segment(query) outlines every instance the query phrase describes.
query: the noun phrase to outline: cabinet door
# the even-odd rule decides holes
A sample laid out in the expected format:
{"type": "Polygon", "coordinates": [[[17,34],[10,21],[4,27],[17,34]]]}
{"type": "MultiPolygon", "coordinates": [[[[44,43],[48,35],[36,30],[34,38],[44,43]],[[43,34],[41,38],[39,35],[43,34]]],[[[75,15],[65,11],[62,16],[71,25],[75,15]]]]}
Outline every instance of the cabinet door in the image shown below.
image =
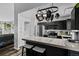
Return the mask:
{"type": "Polygon", "coordinates": [[[64,20],[65,21],[58,21],[47,23],[44,24],[46,30],[47,29],[51,29],[62,30],[66,30],[67,29],[66,26],[67,28],[66,23],[68,23],[64,20]]]}
{"type": "Polygon", "coordinates": [[[73,9],[71,13],[71,30],[75,30],[76,29],[75,26],[76,26],[75,19],[75,9],[73,9]]]}
{"type": "Polygon", "coordinates": [[[66,28],[66,21],[59,21],[55,23],[57,26],[57,30],[65,30],[66,28]]]}

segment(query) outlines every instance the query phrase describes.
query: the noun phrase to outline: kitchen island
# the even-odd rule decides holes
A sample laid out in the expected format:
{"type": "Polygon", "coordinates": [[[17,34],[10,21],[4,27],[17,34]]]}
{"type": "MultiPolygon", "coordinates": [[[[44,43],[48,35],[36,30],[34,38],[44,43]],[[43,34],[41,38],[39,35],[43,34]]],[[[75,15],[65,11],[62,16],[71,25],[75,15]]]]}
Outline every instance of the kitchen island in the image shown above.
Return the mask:
{"type": "Polygon", "coordinates": [[[35,45],[43,47],[47,49],[47,55],[51,56],[56,55],[54,56],[65,55],[63,56],[72,55],[79,55],[79,43],[72,43],[67,41],[69,40],[65,39],[52,38],[44,37],[23,37],[22,41],[23,40],[26,41],[27,44],[28,42],[35,45]]]}

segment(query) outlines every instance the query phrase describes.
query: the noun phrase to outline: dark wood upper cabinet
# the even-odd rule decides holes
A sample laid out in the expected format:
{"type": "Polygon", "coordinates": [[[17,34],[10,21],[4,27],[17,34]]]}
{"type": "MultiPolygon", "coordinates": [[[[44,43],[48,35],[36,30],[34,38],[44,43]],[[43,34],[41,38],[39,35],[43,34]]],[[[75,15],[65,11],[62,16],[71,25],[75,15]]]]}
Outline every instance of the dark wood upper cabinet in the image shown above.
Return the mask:
{"type": "Polygon", "coordinates": [[[38,23],[41,25],[44,25],[46,30],[51,29],[62,30],[66,30],[67,28],[67,24],[66,26],[67,21],[65,20],[61,21],[57,21],[47,23],[49,22],[38,23]]]}

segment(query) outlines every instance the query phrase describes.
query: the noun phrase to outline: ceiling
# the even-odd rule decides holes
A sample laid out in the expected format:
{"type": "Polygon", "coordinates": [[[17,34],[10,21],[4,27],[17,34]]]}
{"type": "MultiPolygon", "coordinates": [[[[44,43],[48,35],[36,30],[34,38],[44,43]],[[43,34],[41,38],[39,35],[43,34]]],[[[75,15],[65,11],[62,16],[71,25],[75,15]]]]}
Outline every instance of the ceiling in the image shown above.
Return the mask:
{"type": "Polygon", "coordinates": [[[20,13],[33,8],[43,5],[47,4],[49,3],[15,3],[14,6],[15,12],[20,13]]]}

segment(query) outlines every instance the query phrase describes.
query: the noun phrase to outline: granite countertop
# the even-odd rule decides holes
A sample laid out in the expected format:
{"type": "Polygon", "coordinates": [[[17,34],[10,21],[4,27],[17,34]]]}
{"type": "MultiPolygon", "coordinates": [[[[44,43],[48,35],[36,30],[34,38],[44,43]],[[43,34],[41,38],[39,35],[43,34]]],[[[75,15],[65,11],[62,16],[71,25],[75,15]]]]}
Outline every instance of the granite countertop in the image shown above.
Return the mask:
{"type": "Polygon", "coordinates": [[[70,50],[77,51],[79,52],[79,43],[72,43],[67,41],[67,39],[62,39],[54,38],[42,37],[23,37],[24,40],[27,40],[37,42],[42,43],[55,47],[66,49],[70,50]]]}

